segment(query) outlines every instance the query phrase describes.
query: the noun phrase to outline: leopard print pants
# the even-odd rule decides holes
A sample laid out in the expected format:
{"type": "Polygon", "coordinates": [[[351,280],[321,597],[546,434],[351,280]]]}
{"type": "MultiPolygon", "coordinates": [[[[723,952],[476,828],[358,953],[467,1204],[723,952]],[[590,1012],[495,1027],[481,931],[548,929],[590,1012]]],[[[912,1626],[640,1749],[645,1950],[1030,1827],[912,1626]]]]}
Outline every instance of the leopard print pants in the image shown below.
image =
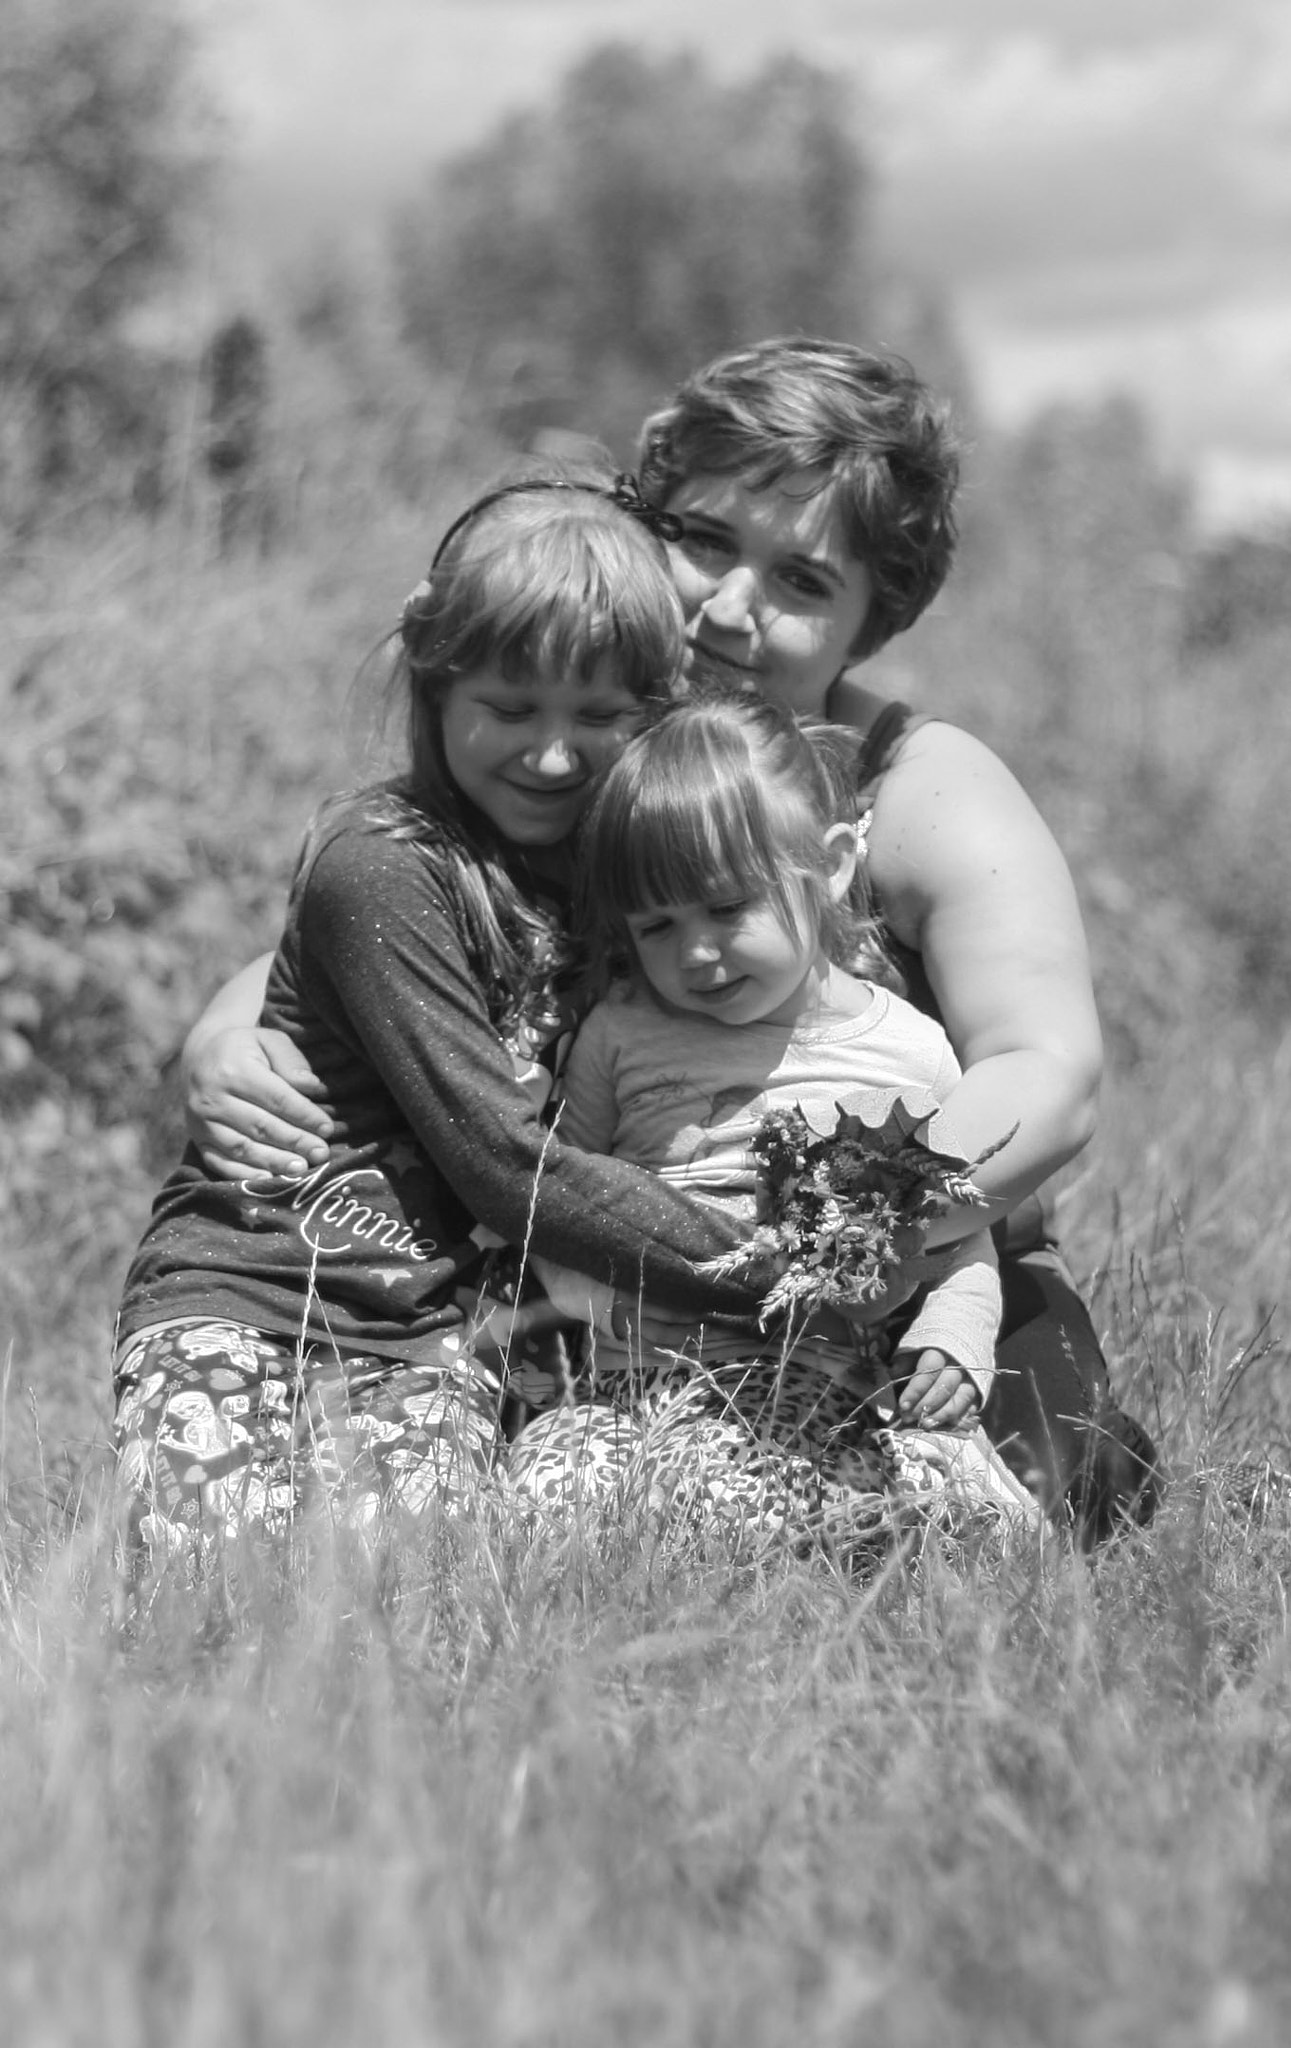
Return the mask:
{"type": "Polygon", "coordinates": [[[913,1514],[956,1528],[982,1518],[1013,1528],[1037,1528],[1040,1511],[979,1431],[965,1435],[889,1428],[857,1390],[793,1360],[762,1360],[642,1375],[612,1374],[574,1387],[570,1399],[527,1422],[510,1447],[506,1466],[513,1486],[539,1508],[560,1517],[579,1509],[617,1507],[663,1511],[700,1525],[819,1541],[844,1549],[885,1544],[913,1514]]]}

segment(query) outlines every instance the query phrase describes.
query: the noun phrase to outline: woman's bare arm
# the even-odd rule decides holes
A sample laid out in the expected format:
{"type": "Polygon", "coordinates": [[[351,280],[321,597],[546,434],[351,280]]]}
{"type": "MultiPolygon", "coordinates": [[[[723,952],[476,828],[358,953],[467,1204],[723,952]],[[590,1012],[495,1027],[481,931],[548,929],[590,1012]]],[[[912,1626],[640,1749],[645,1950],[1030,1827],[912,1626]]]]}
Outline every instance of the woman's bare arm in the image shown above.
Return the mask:
{"type": "Polygon", "coordinates": [[[869,869],[883,916],[898,939],[919,952],[964,1074],[946,1101],[944,1126],[969,1157],[976,1157],[1017,1126],[1007,1145],[980,1167],[974,1178],[999,1210],[961,1213],[933,1231],[930,1244],[953,1236],[1014,1205],[1085,1146],[1094,1130],[1102,1052],[1085,936],[1070,871],[1051,833],[1010,771],[982,744],[952,726],[934,723],[916,730],[880,783],[869,834],[869,869]]]}
{"type": "Polygon", "coordinates": [[[324,1087],[286,1035],[258,1025],[272,955],[263,955],[240,971],[216,993],[187,1036],[181,1062],[187,1130],[209,1170],[218,1178],[241,1180],[261,1175],[297,1176],[326,1161],[331,1120],[314,1098],[322,1095],[324,1087]]]}

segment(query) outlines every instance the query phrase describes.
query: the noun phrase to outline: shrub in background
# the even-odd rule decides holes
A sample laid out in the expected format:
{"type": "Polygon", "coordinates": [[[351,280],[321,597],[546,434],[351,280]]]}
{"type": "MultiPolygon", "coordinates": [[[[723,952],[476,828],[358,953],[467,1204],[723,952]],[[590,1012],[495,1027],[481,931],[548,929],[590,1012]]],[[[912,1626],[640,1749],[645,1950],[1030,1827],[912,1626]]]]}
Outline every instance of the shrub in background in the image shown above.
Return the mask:
{"type": "Polygon", "coordinates": [[[74,490],[98,478],[105,465],[152,472],[157,462],[156,431],[165,396],[129,335],[130,319],[159,285],[182,267],[186,236],[208,178],[210,126],[195,83],[191,36],[174,0],[4,0],[0,10],[0,133],[4,138],[0,214],[0,504],[9,517],[30,517],[51,489],[74,490]]]}

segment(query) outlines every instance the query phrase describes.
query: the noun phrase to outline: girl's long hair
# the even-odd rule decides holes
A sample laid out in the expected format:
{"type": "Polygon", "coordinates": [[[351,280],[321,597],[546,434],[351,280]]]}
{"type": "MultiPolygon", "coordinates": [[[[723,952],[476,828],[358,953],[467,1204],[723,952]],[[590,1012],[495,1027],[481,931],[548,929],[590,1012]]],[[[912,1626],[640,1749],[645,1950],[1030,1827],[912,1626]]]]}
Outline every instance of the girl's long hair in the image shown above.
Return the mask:
{"type": "Polygon", "coordinates": [[[595,990],[635,967],[627,917],[655,906],[705,901],[730,894],[771,899],[787,929],[810,919],[830,960],[889,983],[893,974],[860,864],[848,897],[837,903],[829,890],[830,864],[824,838],[833,824],[856,822],[857,734],[830,724],[800,725],[788,712],[751,694],[708,691],[671,706],[606,768],[580,828],[576,925],[586,972],[595,990]]]}
{"type": "Polygon", "coordinates": [[[666,703],[681,671],[685,625],[662,543],[621,500],[609,475],[580,473],[521,478],[489,493],[452,525],[429,571],[405,604],[390,689],[405,705],[408,766],[375,800],[375,822],[433,852],[463,922],[494,1022],[503,1027],[524,1012],[539,982],[566,962],[569,946],[557,921],[536,909],[514,875],[515,854],[488,819],[463,796],[449,774],[443,747],[443,708],[456,681],[481,669],[496,669],[508,680],[570,673],[589,681],[602,658],[613,657],[617,681],[649,708],[666,703]]]}

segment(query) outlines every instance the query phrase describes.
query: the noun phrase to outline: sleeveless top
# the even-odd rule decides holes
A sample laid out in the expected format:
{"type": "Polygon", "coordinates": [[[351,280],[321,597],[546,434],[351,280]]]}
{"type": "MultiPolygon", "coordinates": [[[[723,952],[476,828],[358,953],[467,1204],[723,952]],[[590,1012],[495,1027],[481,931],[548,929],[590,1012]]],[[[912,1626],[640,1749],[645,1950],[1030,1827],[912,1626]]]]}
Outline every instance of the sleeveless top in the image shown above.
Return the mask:
{"type": "Polygon", "coordinates": [[[902,700],[890,700],[882,708],[861,740],[857,755],[857,795],[862,818],[867,820],[880,779],[893,761],[905,739],[922,725],[929,722],[930,714],[916,711],[902,700]]]}

